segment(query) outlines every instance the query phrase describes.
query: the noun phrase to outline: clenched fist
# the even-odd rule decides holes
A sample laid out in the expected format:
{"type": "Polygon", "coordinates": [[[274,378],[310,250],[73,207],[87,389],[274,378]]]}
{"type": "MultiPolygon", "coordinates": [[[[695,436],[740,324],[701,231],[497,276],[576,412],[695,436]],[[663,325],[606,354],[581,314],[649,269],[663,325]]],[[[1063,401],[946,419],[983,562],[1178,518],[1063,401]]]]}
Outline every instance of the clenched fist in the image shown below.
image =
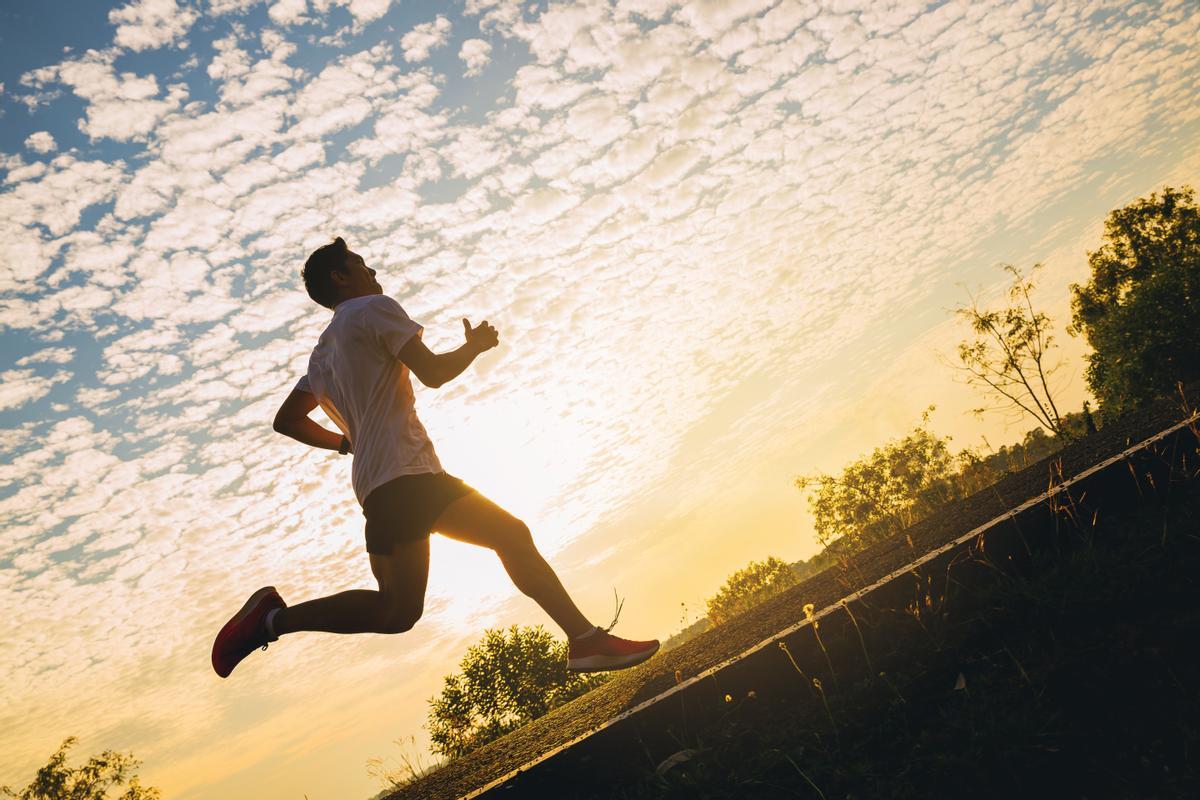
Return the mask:
{"type": "Polygon", "coordinates": [[[479,326],[472,328],[467,318],[463,318],[464,332],[467,343],[475,346],[480,353],[498,346],[498,334],[495,328],[485,320],[479,326]]]}

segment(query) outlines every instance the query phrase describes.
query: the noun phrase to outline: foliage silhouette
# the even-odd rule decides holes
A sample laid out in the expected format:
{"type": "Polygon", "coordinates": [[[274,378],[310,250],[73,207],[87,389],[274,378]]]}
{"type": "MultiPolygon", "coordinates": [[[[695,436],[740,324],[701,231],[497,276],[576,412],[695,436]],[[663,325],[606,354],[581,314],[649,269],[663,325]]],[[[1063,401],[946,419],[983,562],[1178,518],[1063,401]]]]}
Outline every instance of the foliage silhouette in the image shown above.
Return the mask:
{"type": "MultiPolygon", "coordinates": [[[[956,309],[956,313],[970,324],[975,336],[974,340],[960,342],[957,349],[961,370],[967,374],[967,383],[1001,403],[992,409],[978,408],[976,413],[992,410],[1013,410],[1030,415],[1041,425],[1056,435],[1064,433],[1063,423],[1049,386],[1049,377],[1060,365],[1048,365],[1047,357],[1054,344],[1050,331],[1051,321],[1045,314],[1034,309],[1031,298],[1034,281],[1014,266],[1004,265],[1014,280],[1007,293],[1007,306],[999,310],[981,310],[976,298],[972,297],[969,304],[956,309]]],[[[1041,264],[1035,264],[1033,272],[1041,268],[1041,264]]]]}
{"type": "Polygon", "coordinates": [[[1185,186],[1177,190],[1170,187],[1111,212],[1106,219],[1102,247],[1087,254],[1092,276],[1087,284],[1071,286],[1073,319],[1070,332],[1083,335],[1094,351],[1087,356],[1086,380],[1104,412],[1119,412],[1155,398],[1172,394],[1178,382],[1200,376],[1200,339],[1195,332],[1200,321],[1200,215],[1192,188],[1185,186]]]}
{"type": "Polygon", "coordinates": [[[441,695],[431,699],[427,722],[434,752],[449,758],[459,757],[521,726],[606,681],[607,675],[573,673],[567,670],[566,643],[555,639],[541,626],[514,626],[506,630],[488,629],[478,643],[470,647],[460,663],[460,672],[445,677],[441,695]]]}
{"type": "Polygon", "coordinates": [[[846,466],[839,477],[822,474],[796,477],[795,484],[800,490],[813,490],[808,499],[818,541],[825,546],[838,539],[846,550],[856,550],[901,532],[931,511],[962,495],[963,490],[954,479],[960,472],[960,458],[950,453],[949,438],[938,437],[928,430],[928,416],[933,406],[922,415],[922,423],[903,439],[888,442],[868,455],[846,466]]]}
{"type": "Polygon", "coordinates": [[[730,575],[719,591],[707,601],[707,617],[714,624],[719,624],[793,585],[799,581],[796,572],[785,562],[771,555],[764,561],[752,561],[744,568],[730,575]]]}
{"type": "Polygon", "coordinates": [[[156,788],[141,786],[139,779],[134,772],[140,763],[131,755],[107,750],[97,756],[93,756],[82,767],[71,767],[66,764],[68,751],[77,741],[76,737],[67,737],[46,765],[39,769],[33,781],[18,793],[7,786],[0,787],[0,796],[22,800],[109,800],[108,790],[127,783],[126,790],[113,800],[159,800],[160,794],[156,788]]]}

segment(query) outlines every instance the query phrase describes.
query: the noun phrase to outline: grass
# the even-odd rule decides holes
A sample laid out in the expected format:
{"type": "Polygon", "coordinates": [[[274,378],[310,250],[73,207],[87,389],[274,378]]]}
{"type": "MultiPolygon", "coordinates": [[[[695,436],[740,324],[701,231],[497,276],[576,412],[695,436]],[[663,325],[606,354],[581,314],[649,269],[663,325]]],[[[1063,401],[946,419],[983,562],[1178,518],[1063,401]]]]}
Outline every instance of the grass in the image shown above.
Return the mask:
{"type": "Polygon", "coordinates": [[[1200,602],[1200,481],[1193,481],[1168,501],[1127,516],[1079,523],[1017,571],[998,568],[986,587],[952,584],[946,596],[877,621],[887,636],[858,636],[871,671],[830,668],[833,679],[824,683],[796,667],[796,681],[807,685],[795,703],[770,705],[753,696],[726,698],[725,711],[716,722],[675,733],[680,751],[692,750],[690,757],[656,773],[651,761],[632,782],[576,797],[651,798],[854,798],[1167,797],[1200,796],[1200,602]]]}
{"type": "Polygon", "coordinates": [[[370,800],[380,800],[412,782],[433,772],[444,763],[436,760],[427,763],[414,735],[393,741],[399,748],[399,767],[393,768],[381,757],[370,758],[367,763],[367,773],[385,787],[370,800]]]}

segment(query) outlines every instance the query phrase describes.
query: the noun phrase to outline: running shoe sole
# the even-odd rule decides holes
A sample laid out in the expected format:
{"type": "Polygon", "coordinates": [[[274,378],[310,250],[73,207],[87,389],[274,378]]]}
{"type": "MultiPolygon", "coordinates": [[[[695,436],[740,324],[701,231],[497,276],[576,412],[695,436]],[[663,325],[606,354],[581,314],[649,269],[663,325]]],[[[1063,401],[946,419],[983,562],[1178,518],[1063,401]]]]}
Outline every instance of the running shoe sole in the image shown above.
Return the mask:
{"type": "Polygon", "coordinates": [[[275,587],[269,586],[260,589],[253,593],[243,606],[221,629],[214,642],[212,652],[212,664],[214,669],[220,677],[224,678],[231,674],[236,663],[223,673],[218,661],[218,653],[223,643],[232,633],[235,628],[264,600],[272,594],[277,594],[275,587]]]}
{"type": "Polygon", "coordinates": [[[568,667],[569,671],[585,673],[610,671],[628,668],[644,662],[657,653],[660,648],[660,644],[656,642],[651,648],[622,656],[596,655],[576,658],[568,660],[568,667]]]}

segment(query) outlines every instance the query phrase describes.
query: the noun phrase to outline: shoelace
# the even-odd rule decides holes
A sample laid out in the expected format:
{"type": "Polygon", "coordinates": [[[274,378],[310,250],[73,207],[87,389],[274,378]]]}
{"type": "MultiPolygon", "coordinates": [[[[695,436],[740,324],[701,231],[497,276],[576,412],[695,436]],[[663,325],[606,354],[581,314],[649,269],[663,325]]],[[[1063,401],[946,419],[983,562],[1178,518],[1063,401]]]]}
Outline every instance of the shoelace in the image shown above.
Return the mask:
{"type": "Polygon", "coordinates": [[[619,599],[615,587],[614,590],[614,595],[615,611],[613,619],[608,626],[602,629],[605,633],[609,633],[617,624],[623,605],[623,598],[619,599]]]}

